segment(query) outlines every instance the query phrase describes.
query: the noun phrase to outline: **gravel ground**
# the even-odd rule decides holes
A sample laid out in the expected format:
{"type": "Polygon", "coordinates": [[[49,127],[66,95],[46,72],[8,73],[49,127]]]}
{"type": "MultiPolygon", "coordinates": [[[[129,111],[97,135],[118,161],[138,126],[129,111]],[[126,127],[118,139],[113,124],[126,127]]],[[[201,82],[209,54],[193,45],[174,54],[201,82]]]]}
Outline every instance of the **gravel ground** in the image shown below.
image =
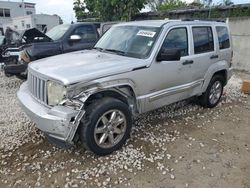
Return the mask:
{"type": "Polygon", "coordinates": [[[241,79],[250,79],[250,75],[246,73],[236,73],[230,81],[225,90],[222,101],[219,106],[213,109],[204,109],[189,101],[183,101],[167,107],[162,108],[140,116],[135,123],[131,137],[122,149],[108,156],[98,157],[82,149],[80,145],[67,150],[58,148],[50,144],[43,135],[26,116],[18,105],[16,94],[21,82],[15,78],[7,78],[0,72],[0,156],[1,160],[0,167],[0,187],[120,187],[157,187],[161,188],[194,187],[237,187],[250,188],[250,153],[249,149],[250,143],[249,131],[250,119],[249,115],[250,107],[250,97],[240,94],[241,79]]]}

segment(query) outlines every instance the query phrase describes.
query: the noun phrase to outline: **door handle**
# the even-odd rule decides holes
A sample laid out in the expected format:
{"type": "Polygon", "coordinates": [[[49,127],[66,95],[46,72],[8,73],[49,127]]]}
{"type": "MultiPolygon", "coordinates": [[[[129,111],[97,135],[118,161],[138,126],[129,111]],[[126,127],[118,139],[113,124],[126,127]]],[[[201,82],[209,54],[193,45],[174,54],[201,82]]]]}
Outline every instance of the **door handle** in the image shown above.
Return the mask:
{"type": "Polygon", "coordinates": [[[182,63],[184,65],[193,64],[195,62],[192,60],[187,60],[182,63]]]}
{"type": "Polygon", "coordinates": [[[216,59],[220,57],[217,55],[213,55],[209,58],[212,59],[216,59]]]}

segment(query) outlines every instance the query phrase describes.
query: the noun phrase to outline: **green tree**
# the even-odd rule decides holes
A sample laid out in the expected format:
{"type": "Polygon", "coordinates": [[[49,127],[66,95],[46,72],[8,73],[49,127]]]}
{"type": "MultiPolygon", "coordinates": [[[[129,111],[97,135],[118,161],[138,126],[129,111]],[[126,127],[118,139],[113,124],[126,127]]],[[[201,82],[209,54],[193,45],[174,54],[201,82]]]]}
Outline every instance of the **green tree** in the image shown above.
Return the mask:
{"type": "Polygon", "coordinates": [[[85,19],[90,17],[94,17],[94,15],[87,11],[86,10],[86,6],[83,0],[74,0],[74,6],[73,8],[76,14],[77,20],[80,20],[85,19]]]}
{"type": "Polygon", "coordinates": [[[227,6],[233,5],[234,3],[230,0],[223,0],[222,3],[222,5],[227,6]]]}
{"type": "Polygon", "coordinates": [[[187,5],[184,1],[178,0],[166,0],[160,4],[156,7],[156,10],[161,11],[175,9],[183,8],[187,6],[187,5]]]}
{"type": "Polygon", "coordinates": [[[203,3],[205,7],[211,7],[211,6],[213,2],[213,0],[203,0],[203,3]]]}
{"type": "Polygon", "coordinates": [[[201,8],[205,6],[199,1],[193,1],[192,3],[188,4],[188,8],[201,8]]]}
{"type": "Polygon", "coordinates": [[[149,0],[147,6],[153,11],[157,11],[157,8],[165,2],[165,0],[149,0]]]}
{"type": "Polygon", "coordinates": [[[98,18],[102,21],[106,21],[127,20],[125,21],[130,20],[132,16],[139,12],[146,4],[147,0],[83,0],[75,0],[74,3],[74,8],[76,15],[77,19],[79,20],[92,17],[98,18]]]}

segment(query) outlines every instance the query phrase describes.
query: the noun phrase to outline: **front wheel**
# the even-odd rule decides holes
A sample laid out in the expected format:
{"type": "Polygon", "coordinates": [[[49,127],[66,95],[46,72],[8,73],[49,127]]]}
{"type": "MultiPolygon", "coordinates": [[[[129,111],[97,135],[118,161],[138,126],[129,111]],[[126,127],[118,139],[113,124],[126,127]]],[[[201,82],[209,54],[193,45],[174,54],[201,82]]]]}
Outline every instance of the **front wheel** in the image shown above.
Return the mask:
{"type": "Polygon", "coordinates": [[[79,134],[81,141],[86,148],[91,151],[98,155],[105,155],[109,154],[118,149],[123,145],[128,137],[129,137],[132,125],[132,115],[127,105],[121,101],[117,99],[111,98],[103,98],[92,102],[87,108],[86,113],[81,122],[79,130],[79,134]]]}
{"type": "Polygon", "coordinates": [[[224,78],[220,75],[214,75],[209,84],[205,93],[204,92],[202,96],[200,96],[199,101],[200,99],[200,104],[204,107],[208,108],[212,108],[216,106],[217,106],[220,101],[221,97],[223,93],[224,82],[224,78]]]}
{"type": "Polygon", "coordinates": [[[26,72],[24,73],[16,74],[16,77],[22,80],[26,80],[27,78],[27,73],[26,72]]]}

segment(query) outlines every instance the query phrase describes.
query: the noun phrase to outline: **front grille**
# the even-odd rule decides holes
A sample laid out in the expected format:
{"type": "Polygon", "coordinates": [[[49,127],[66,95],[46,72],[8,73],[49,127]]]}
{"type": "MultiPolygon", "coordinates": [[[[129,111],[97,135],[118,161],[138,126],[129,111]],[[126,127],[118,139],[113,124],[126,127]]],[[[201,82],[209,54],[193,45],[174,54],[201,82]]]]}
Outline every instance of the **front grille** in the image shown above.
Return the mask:
{"type": "Polygon", "coordinates": [[[34,76],[30,71],[28,74],[28,85],[30,93],[34,96],[32,97],[34,97],[41,102],[47,104],[47,89],[46,80],[39,78],[36,76],[34,76]]]}

